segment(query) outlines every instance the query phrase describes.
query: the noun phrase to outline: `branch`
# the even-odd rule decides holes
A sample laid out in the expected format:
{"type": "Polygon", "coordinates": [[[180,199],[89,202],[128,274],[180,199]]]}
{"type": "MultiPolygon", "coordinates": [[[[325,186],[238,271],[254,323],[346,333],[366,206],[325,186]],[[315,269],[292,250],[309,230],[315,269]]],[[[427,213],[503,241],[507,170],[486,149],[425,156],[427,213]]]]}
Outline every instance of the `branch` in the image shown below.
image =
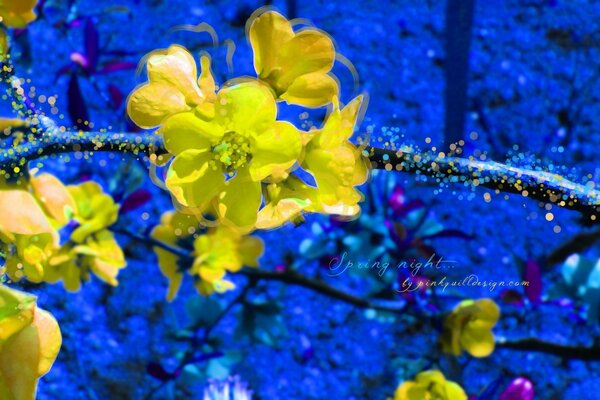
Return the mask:
{"type": "Polygon", "coordinates": [[[371,148],[370,159],[374,168],[379,169],[394,170],[436,178],[445,183],[454,183],[472,186],[480,186],[503,192],[519,194],[541,202],[552,203],[560,207],[581,212],[584,216],[587,223],[600,223],[600,191],[596,190],[591,187],[573,182],[560,175],[548,172],[524,169],[491,161],[480,161],[450,156],[442,157],[430,155],[426,153],[407,153],[385,149],[371,148]]]}
{"type": "Polygon", "coordinates": [[[137,156],[159,156],[166,153],[160,137],[151,133],[138,134],[130,133],[78,132],[61,132],[57,127],[50,127],[40,137],[28,142],[0,150],[0,170],[10,172],[16,167],[20,167],[33,160],[48,156],[74,152],[115,152],[128,153],[137,156]]]}
{"type": "Polygon", "coordinates": [[[244,269],[239,273],[250,278],[258,280],[277,281],[293,285],[304,287],[313,291],[334,299],[340,300],[356,307],[396,313],[403,311],[407,304],[393,301],[377,301],[369,300],[352,295],[333,287],[322,281],[309,278],[293,270],[287,270],[283,272],[279,272],[249,269],[244,269]]]}
{"type": "Polygon", "coordinates": [[[526,338],[513,341],[497,340],[496,347],[505,349],[521,351],[538,352],[554,355],[568,359],[578,359],[588,361],[595,361],[600,360],[600,347],[587,347],[565,346],[532,338],[526,338]]]}
{"type": "MultiPolygon", "coordinates": [[[[447,157],[431,156],[426,153],[407,153],[384,149],[367,147],[373,168],[399,171],[432,177],[444,182],[481,186],[508,193],[515,193],[543,202],[553,203],[558,206],[583,213],[587,222],[594,223],[600,222],[600,192],[587,186],[573,182],[557,174],[546,172],[523,169],[491,161],[479,161],[456,157],[447,157]]],[[[42,136],[33,141],[14,146],[9,149],[0,150],[0,170],[10,172],[16,167],[20,167],[33,160],[46,156],[72,152],[91,152],[108,151],[134,154],[136,156],[153,157],[163,155],[166,151],[160,137],[152,133],[135,134],[131,133],[78,132],[64,131],[50,126],[42,136]]]]}

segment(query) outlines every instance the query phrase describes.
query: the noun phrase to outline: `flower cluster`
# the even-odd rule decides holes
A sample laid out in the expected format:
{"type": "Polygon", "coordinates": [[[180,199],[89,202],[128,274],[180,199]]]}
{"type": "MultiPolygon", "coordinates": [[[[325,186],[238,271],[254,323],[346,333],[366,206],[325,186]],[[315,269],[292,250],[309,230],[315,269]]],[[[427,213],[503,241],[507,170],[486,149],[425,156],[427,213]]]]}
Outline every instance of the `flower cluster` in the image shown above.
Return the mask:
{"type": "Polygon", "coordinates": [[[216,216],[218,223],[240,233],[277,227],[289,221],[296,222],[304,211],[351,216],[358,214],[361,195],[355,187],[366,181],[368,173],[367,164],[359,148],[350,142],[363,101],[361,95],[342,108],[339,103],[339,87],[331,72],[335,57],[334,43],[325,33],[313,28],[306,28],[296,32],[283,16],[273,11],[265,11],[251,18],[248,25],[248,37],[253,49],[256,78],[243,77],[231,80],[218,89],[210,69],[210,58],[206,55],[201,56],[199,77],[194,57],[184,48],[177,45],[151,53],[147,60],[148,82],[135,89],[128,99],[127,111],[133,122],[143,128],[159,127],[158,132],[163,136],[166,149],[173,157],[168,168],[165,183],[180,212],[198,216],[208,213],[216,216]],[[321,129],[302,132],[288,121],[278,120],[277,101],[309,107],[331,105],[332,109],[321,129]],[[295,170],[301,167],[313,176],[317,186],[308,185],[295,170]]]}
{"type": "Polygon", "coordinates": [[[117,221],[118,207],[110,196],[104,193],[99,184],[91,181],[78,185],[66,186],[54,176],[48,173],[44,173],[25,180],[20,180],[16,183],[4,183],[0,188],[0,246],[5,262],[3,269],[10,279],[17,281],[24,278],[32,282],[55,282],[61,279],[68,290],[75,291],[79,289],[82,281],[89,280],[90,271],[111,285],[117,285],[116,276],[119,270],[126,265],[122,250],[107,227],[117,221]]]}
{"type": "Polygon", "coordinates": [[[393,400],[422,400],[426,399],[447,400],[467,400],[467,396],[461,386],[454,382],[447,380],[441,372],[436,370],[430,370],[419,373],[416,377],[414,381],[405,381],[397,388],[393,400]]]}
{"type": "Polygon", "coordinates": [[[56,358],[62,343],[62,336],[57,322],[51,314],[37,307],[35,297],[0,284],[0,303],[1,307],[0,330],[0,398],[10,400],[33,400],[36,396],[36,391],[38,379],[49,371],[56,358]]]}
{"type": "Polygon", "coordinates": [[[244,266],[257,267],[259,258],[263,251],[263,241],[257,237],[245,236],[225,226],[219,226],[207,229],[200,226],[196,217],[178,212],[172,211],[163,214],[160,225],[155,228],[152,233],[153,238],[165,244],[184,250],[189,250],[189,256],[179,255],[167,249],[156,246],[154,250],[157,255],[160,268],[163,274],[168,278],[170,283],[167,297],[169,301],[173,300],[179,289],[185,272],[193,277],[195,287],[200,294],[207,295],[217,292],[222,293],[235,287],[233,283],[225,279],[226,272],[236,273],[244,266]]]}
{"type": "Polygon", "coordinates": [[[446,318],[444,324],[444,329],[440,338],[443,351],[457,356],[461,354],[463,349],[475,357],[487,357],[493,352],[495,345],[495,341],[494,336],[491,330],[496,324],[500,315],[500,309],[492,299],[480,299],[478,300],[467,300],[460,302],[446,318]]]}

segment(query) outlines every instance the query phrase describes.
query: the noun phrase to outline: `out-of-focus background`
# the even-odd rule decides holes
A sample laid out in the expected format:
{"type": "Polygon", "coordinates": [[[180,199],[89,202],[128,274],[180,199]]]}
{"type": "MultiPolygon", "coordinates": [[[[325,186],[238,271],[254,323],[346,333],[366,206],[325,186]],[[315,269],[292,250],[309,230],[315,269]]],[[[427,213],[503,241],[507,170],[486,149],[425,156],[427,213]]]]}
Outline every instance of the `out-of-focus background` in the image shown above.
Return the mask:
{"type": "MultiPolygon", "coordinates": [[[[492,297],[503,311],[495,335],[512,340],[534,337],[562,345],[593,346],[600,339],[598,312],[600,298],[590,277],[600,255],[600,248],[593,241],[567,260],[554,252],[580,234],[599,228],[583,227],[578,213],[552,208],[525,198],[457,184],[444,186],[406,174],[379,172],[362,188],[367,199],[360,219],[345,225],[321,216],[309,216],[304,224],[260,234],[268,248],[260,263],[265,271],[291,265],[301,273],[352,294],[407,303],[406,312],[399,314],[360,309],[301,287],[274,282],[262,283],[249,296],[248,304],[232,311],[214,331],[222,356],[189,365],[176,380],[161,380],[161,371],[173,370],[190,343],[190,326],[237,294],[200,298],[188,281],[173,304],[165,301],[167,281],[159,272],[154,254],[146,246],[119,235],[129,263],[119,275],[119,287],[112,288],[95,279],[73,295],[58,285],[30,285],[26,288],[39,296],[39,305],[55,314],[64,335],[63,347],[52,370],[40,381],[39,399],[201,399],[208,381],[237,374],[254,392],[255,399],[382,399],[392,395],[398,383],[427,368],[438,367],[476,398],[494,399],[513,378],[524,376],[533,383],[537,399],[596,399],[599,362],[571,360],[537,352],[497,349],[489,358],[452,360],[440,353],[437,344],[441,323],[430,317],[438,310],[448,310],[465,298],[492,297]],[[372,270],[353,270],[331,277],[328,261],[346,252],[353,260],[398,262],[415,258],[424,262],[434,253],[454,262],[454,268],[442,272],[453,280],[476,274],[480,281],[519,281],[532,274],[540,293],[528,293],[522,288],[460,287],[432,296],[430,292],[405,295],[394,292],[407,272],[391,267],[380,277],[372,270]],[[491,398],[482,396],[494,383],[500,387],[491,398]],[[408,232],[408,240],[397,239],[398,225],[408,232]],[[579,282],[568,278],[571,270],[579,270],[579,282]]],[[[218,82],[252,72],[252,53],[245,37],[245,20],[260,6],[271,5],[290,18],[303,18],[332,35],[338,51],[350,61],[336,63],[334,71],[343,88],[341,101],[348,102],[358,93],[368,92],[369,105],[359,133],[381,148],[390,143],[424,149],[464,140],[464,156],[559,172],[583,183],[600,181],[597,150],[600,144],[600,3],[593,1],[540,0],[520,1],[298,1],[94,0],[46,0],[37,21],[16,34],[12,60],[34,99],[55,97],[56,103],[38,102],[60,125],[73,126],[79,118],[92,120],[95,130],[134,131],[122,107],[128,93],[146,78],[134,69],[145,53],[177,43],[187,46],[196,57],[202,50],[210,53],[218,82]],[[205,21],[218,33],[219,45],[213,46],[210,34],[177,29],[205,21]],[[226,61],[232,49],[227,40],[236,43],[230,70],[226,61]],[[91,56],[88,42],[97,36],[98,48],[91,56]],[[360,81],[354,86],[352,68],[356,69],[360,81]],[[82,56],[93,63],[82,66],[82,56]]],[[[126,156],[98,154],[91,158],[64,157],[42,163],[69,184],[95,178],[117,199],[141,188],[151,193],[151,201],[121,216],[119,224],[144,232],[158,223],[161,212],[170,209],[170,197],[152,184],[144,165],[126,156]]],[[[292,106],[280,111],[299,126],[321,125],[326,110],[313,110],[307,115],[292,106]]],[[[424,279],[439,278],[440,271],[422,271],[424,279]]]]}

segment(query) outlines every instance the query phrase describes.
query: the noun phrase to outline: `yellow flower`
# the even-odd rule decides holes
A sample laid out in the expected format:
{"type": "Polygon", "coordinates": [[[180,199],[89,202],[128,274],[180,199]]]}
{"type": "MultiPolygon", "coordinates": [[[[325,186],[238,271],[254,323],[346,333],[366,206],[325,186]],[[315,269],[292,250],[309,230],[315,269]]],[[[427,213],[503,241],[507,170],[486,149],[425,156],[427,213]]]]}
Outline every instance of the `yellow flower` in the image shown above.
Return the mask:
{"type": "Polygon", "coordinates": [[[88,236],[105,228],[112,224],[117,220],[119,207],[114,201],[110,195],[103,193],[102,187],[97,182],[89,181],[78,185],[68,186],[68,191],[75,202],[75,213],[74,218],[80,225],[71,233],[71,240],[78,243],[82,243],[88,236]]]}
{"type": "Polygon", "coordinates": [[[394,400],[467,400],[467,397],[463,389],[457,383],[446,380],[444,376],[441,372],[434,370],[430,370],[419,373],[416,377],[414,381],[407,381],[401,384],[397,389],[395,393],[394,400]]]}
{"type": "Polygon", "coordinates": [[[277,98],[292,104],[296,104],[308,107],[317,107],[325,105],[331,102],[333,97],[339,93],[338,83],[329,73],[332,69],[335,58],[335,49],[332,40],[322,31],[312,28],[307,28],[295,32],[287,19],[277,12],[267,11],[249,21],[248,37],[254,52],[254,66],[259,79],[269,84],[276,94],[277,98]]]}
{"type": "Polygon", "coordinates": [[[302,167],[309,171],[315,178],[324,210],[329,213],[344,215],[356,215],[360,210],[358,203],[362,198],[359,191],[354,187],[365,182],[368,176],[368,169],[366,160],[362,156],[360,150],[348,140],[353,134],[362,99],[361,95],[350,102],[345,108],[340,111],[338,101],[334,98],[334,109],[327,119],[322,129],[311,133],[312,137],[306,146],[304,157],[301,163],[302,167]]]}
{"type": "Polygon", "coordinates": [[[45,268],[49,259],[53,253],[56,247],[55,238],[49,233],[45,233],[34,235],[16,235],[15,241],[10,245],[4,245],[6,256],[5,268],[8,275],[14,282],[24,278],[32,282],[38,283],[43,281],[45,268]]]}
{"type": "Polygon", "coordinates": [[[181,112],[196,109],[210,114],[212,106],[205,107],[205,103],[214,101],[215,84],[210,69],[210,59],[207,55],[201,57],[202,73],[197,79],[197,67],[193,57],[184,47],[173,45],[167,49],[155,51],[149,56],[147,64],[148,82],[135,89],[130,95],[127,105],[127,112],[132,121],[142,128],[150,128],[160,125],[163,120],[169,116],[181,112]]]}
{"type": "Polygon", "coordinates": [[[235,231],[223,226],[209,229],[199,227],[198,221],[194,216],[183,214],[179,212],[166,212],[161,219],[161,223],[152,231],[152,237],[166,244],[185,250],[190,250],[190,257],[183,257],[158,246],[154,247],[161,271],[169,280],[168,300],[172,301],[180,287],[185,271],[195,277],[194,285],[201,294],[208,295],[214,292],[220,293],[234,288],[233,283],[224,279],[226,272],[238,272],[243,265],[250,266],[258,266],[258,260],[263,250],[263,243],[259,238],[244,236],[235,231]],[[194,250],[189,249],[193,246],[194,250]]]}
{"type": "Polygon", "coordinates": [[[0,20],[5,26],[19,28],[24,28],[29,23],[37,19],[34,10],[38,0],[0,0],[0,20]]]}
{"type": "Polygon", "coordinates": [[[127,265],[121,248],[111,232],[107,230],[102,230],[86,237],[82,244],[75,244],[69,243],[65,245],[50,258],[44,274],[44,280],[51,283],[63,280],[64,287],[70,291],[78,291],[81,286],[81,282],[90,280],[90,271],[103,281],[113,286],[118,286],[117,276],[119,271],[127,265]]]}
{"type": "Polygon", "coordinates": [[[61,346],[62,338],[58,324],[52,315],[36,306],[36,300],[34,296],[11,289],[4,285],[0,285],[0,398],[8,400],[31,400],[35,398],[38,379],[49,371],[56,358],[61,346]]]}
{"type": "MultiPolygon", "coordinates": [[[[198,229],[199,224],[197,219],[193,216],[184,214],[177,212],[165,212],[161,218],[161,224],[156,226],[151,234],[153,238],[169,245],[184,249],[191,247],[196,234],[202,231],[198,229]]],[[[164,276],[168,278],[169,282],[169,287],[167,295],[168,301],[172,301],[175,297],[181,285],[183,278],[183,272],[190,268],[194,259],[182,259],[177,255],[172,252],[155,245],[154,250],[157,256],[160,269],[164,276]]]]}
{"type": "Polygon", "coordinates": [[[190,273],[196,276],[195,287],[202,295],[209,295],[215,292],[222,293],[235,287],[233,283],[224,279],[226,272],[238,272],[243,266],[258,267],[258,258],[262,255],[264,247],[262,240],[256,237],[244,236],[233,230],[222,226],[210,230],[207,234],[198,236],[194,242],[194,254],[195,258],[190,273]]]}
{"type": "Polygon", "coordinates": [[[443,351],[457,356],[461,354],[463,349],[475,357],[487,357],[493,352],[495,345],[494,335],[491,331],[499,319],[500,311],[494,300],[487,299],[474,300],[466,300],[459,303],[446,319],[444,323],[444,329],[441,338],[441,342],[443,351]]]}
{"type": "Polygon", "coordinates": [[[274,99],[268,89],[256,82],[250,81],[227,87],[219,91],[216,98],[214,119],[206,120],[192,112],[180,113],[167,119],[162,129],[167,150],[175,156],[167,172],[166,186],[178,202],[184,206],[196,208],[202,212],[212,206],[222,222],[241,231],[249,231],[254,227],[262,200],[261,182],[272,175],[280,175],[292,167],[299,157],[302,147],[299,131],[290,122],[276,121],[277,109],[274,99]]]}
{"type": "Polygon", "coordinates": [[[258,213],[256,225],[256,229],[271,229],[279,227],[288,221],[302,221],[301,214],[304,212],[314,212],[323,211],[318,199],[319,195],[317,188],[308,185],[302,181],[295,175],[292,174],[286,179],[279,182],[269,184],[266,189],[268,200],[265,201],[265,205],[258,213]]]}

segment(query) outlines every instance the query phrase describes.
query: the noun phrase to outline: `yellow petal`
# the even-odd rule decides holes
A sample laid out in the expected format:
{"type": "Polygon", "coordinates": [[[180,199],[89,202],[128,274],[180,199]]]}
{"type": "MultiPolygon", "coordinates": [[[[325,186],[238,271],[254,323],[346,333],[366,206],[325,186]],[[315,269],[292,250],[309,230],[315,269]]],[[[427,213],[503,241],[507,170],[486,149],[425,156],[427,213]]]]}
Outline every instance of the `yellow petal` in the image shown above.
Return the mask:
{"type": "Polygon", "coordinates": [[[184,47],[177,45],[171,45],[168,49],[155,52],[149,57],[147,65],[148,75],[150,82],[157,82],[166,83],[174,87],[183,94],[186,103],[191,106],[199,105],[204,99],[197,82],[197,71],[196,64],[193,57],[184,47]]]}
{"type": "Polygon", "coordinates": [[[141,85],[132,92],[127,101],[127,114],[135,124],[142,128],[147,129],[160,125],[163,120],[169,116],[180,112],[189,110],[190,108],[186,103],[184,95],[174,86],[170,84],[162,82],[152,82],[141,85]]]}
{"type": "Polygon", "coordinates": [[[3,342],[17,332],[21,330],[32,322],[34,317],[35,303],[35,296],[19,291],[10,288],[4,285],[0,285],[0,347],[3,342]]]}
{"type": "Polygon", "coordinates": [[[329,104],[334,96],[338,95],[339,91],[339,87],[337,81],[328,74],[322,73],[312,73],[299,76],[290,83],[279,97],[289,104],[295,104],[311,108],[320,107],[329,104]]]}
{"type": "MultiPolygon", "coordinates": [[[[0,118],[0,131],[4,131],[8,128],[15,128],[28,126],[30,124],[25,120],[17,118],[0,118]]],[[[6,43],[3,43],[2,32],[5,32],[0,29],[0,46],[6,46],[6,43]]],[[[0,54],[2,51],[0,49],[0,54]]],[[[5,47],[1,47],[5,49],[5,47]]]]}
{"type": "Polygon", "coordinates": [[[207,122],[196,116],[194,112],[184,112],[172,116],[165,121],[164,125],[161,129],[165,140],[165,147],[172,155],[177,155],[186,150],[194,149],[195,150],[210,150],[211,143],[219,139],[224,133],[222,129],[217,125],[211,122],[207,122]]]}
{"type": "Polygon", "coordinates": [[[198,80],[198,84],[202,92],[205,97],[206,101],[210,102],[214,102],[216,98],[216,86],[214,78],[211,69],[211,60],[209,54],[205,54],[200,57],[201,67],[201,74],[198,80]]]}
{"type": "Polygon", "coordinates": [[[34,194],[42,206],[47,215],[57,222],[59,228],[68,223],[73,214],[76,207],[73,199],[66,187],[58,178],[50,174],[45,173],[34,177],[30,180],[34,194]]]}
{"type": "Polygon", "coordinates": [[[215,114],[216,121],[223,127],[225,132],[231,131],[244,135],[261,133],[268,129],[275,122],[277,113],[277,107],[272,94],[265,86],[253,81],[250,81],[223,88],[217,95],[215,114]]]}
{"type": "Polygon", "coordinates": [[[487,357],[493,352],[495,345],[494,336],[490,330],[485,328],[483,329],[465,329],[462,333],[460,340],[461,346],[474,357],[487,357]]]}
{"type": "Polygon", "coordinates": [[[299,131],[290,123],[286,121],[276,121],[271,129],[254,137],[254,142],[252,145],[252,159],[249,169],[251,178],[256,181],[260,181],[273,174],[283,170],[284,171],[292,167],[300,155],[302,148],[301,140],[299,131]]]}
{"type": "Polygon", "coordinates": [[[209,152],[204,152],[197,150],[188,150],[181,153],[177,156],[169,167],[166,180],[166,186],[179,203],[185,206],[192,207],[202,207],[221,191],[225,180],[224,175],[213,159],[213,154],[209,152]]]}
{"type": "Polygon", "coordinates": [[[38,372],[40,361],[40,341],[37,330],[34,326],[29,325],[12,336],[3,344],[0,353],[0,376],[8,391],[11,395],[10,400],[34,400],[39,376],[38,372]]]}
{"type": "Polygon", "coordinates": [[[335,58],[335,50],[332,39],[324,33],[313,28],[307,28],[297,33],[291,40],[286,42],[281,50],[279,57],[282,68],[281,74],[278,78],[280,84],[287,86],[299,77],[306,74],[319,73],[324,74],[330,71],[333,66],[335,58]]]}
{"type": "Polygon", "coordinates": [[[241,238],[239,250],[242,262],[244,265],[252,267],[258,267],[258,258],[263,254],[264,248],[264,244],[262,240],[257,237],[245,236],[241,238]]]}
{"type": "Polygon", "coordinates": [[[456,383],[451,381],[447,381],[446,386],[446,395],[448,400],[467,400],[467,396],[461,386],[456,383]]]}
{"type": "Polygon", "coordinates": [[[256,182],[251,179],[247,168],[241,168],[237,173],[235,177],[226,182],[223,192],[219,199],[218,212],[220,218],[227,224],[238,229],[241,232],[246,232],[252,229],[256,222],[257,218],[257,213],[262,201],[261,188],[260,182],[256,182]]]}
{"type": "Polygon", "coordinates": [[[278,67],[278,55],[284,44],[294,37],[294,33],[291,25],[287,19],[279,13],[272,11],[268,11],[258,16],[250,22],[250,26],[248,34],[249,38],[254,54],[254,65],[256,73],[263,79],[269,76],[278,67]]]}
{"type": "Polygon", "coordinates": [[[363,100],[363,96],[358,96],[350,102],[350,103],[340,111],[337,97],[333,99],[334,109],[328,116],[324,125],[319,134],[315,135],[313,143],[322,148],[334,148],[347,141],[352,135],[354,131],[360,109],[363,100]]]}

